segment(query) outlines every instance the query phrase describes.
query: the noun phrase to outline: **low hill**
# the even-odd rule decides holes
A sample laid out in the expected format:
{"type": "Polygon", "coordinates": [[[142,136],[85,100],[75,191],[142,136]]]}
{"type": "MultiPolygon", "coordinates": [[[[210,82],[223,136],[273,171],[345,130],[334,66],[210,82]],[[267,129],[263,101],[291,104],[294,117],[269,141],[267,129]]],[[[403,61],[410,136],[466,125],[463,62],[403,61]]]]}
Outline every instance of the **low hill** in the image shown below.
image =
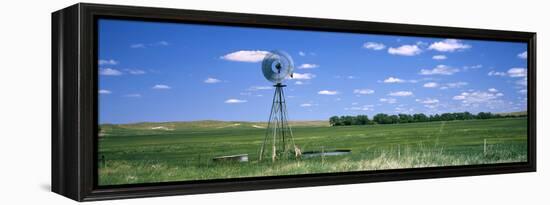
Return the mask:
{"type": "MultiPolygon", "coordinates": [[[[113,134],[122,135],[126,133],[141,134],[154,134],[170,132],[187,131],[191,130],[198,131],[221,129],[266,129],[267,122],[234,121],[201,120],[203,121],[190,121],[168,122],[145,122],[125,124],[100,124],[100,136],[108,136],[113,134]]],[[[290,121],[289,124],[293,127],[328,127],[329,125],[328,121],[290,121]]]]}
{"type": "Polygon", "coordinates": [[[498,115],[505,116],[525,116],[527,115],[527,111],[517,111],[519,112],[515,112],[501,113],[497,113],[498,115]]]}

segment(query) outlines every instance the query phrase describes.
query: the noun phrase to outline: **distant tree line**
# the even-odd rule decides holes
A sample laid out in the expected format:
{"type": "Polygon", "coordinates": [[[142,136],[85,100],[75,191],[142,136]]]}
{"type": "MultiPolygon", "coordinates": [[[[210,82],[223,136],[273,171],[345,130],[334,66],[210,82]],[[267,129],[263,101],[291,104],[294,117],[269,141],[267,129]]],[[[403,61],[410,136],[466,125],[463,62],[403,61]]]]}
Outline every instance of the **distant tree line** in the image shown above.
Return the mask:
{"type": "Polygon", "coordinates": [[[431,115],[427,115],[422,113],[412,114],[406,114],[390,115],[382,113],[376,114],[371,120],[367,115],[347,116],[333,116],[329,118],[329,122],[331,126],[365,125],[382,124],[414,123],[419,122],[447,121],[460,120],[485,119],[504,118],[523,117],[527,116],[525,114],[517,115],[507,115],[495,114],[488,112],[479,112],[478,114],[474,114],[467,112],[459,112],[455,113],[446,113],[431,115]]]}

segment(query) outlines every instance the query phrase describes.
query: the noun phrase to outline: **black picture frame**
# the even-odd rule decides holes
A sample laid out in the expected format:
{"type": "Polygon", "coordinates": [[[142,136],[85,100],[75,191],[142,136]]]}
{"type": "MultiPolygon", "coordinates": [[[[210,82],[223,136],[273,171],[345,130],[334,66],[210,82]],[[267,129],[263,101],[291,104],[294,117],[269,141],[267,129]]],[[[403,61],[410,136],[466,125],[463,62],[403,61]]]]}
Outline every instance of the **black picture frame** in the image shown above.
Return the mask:
{"type": "Polygon", "coordinates": [[[84,201],[129,198],[253,190],[342,184],[466,176],[511,173],[536,171],[536,33],[434,26],[340,20],[221,12],[110,5],[80,3],[52,13],[52,165],[52,191],[77,201],[84,201]],[[98,85],[97,54],[97,18],[107,18],[170,22],[186,22],[206,24],[310,30],[379,34],[389,34],[409,36],[438,37],[502,41],[525,42],[528,46],[528,162],[524,163],[512,163],[406,169],[286,176],[259,177],[191,182],[174,182],[102,187],[97,186],[97,143],[96,139],[98,127],[97,114],[98,85]]]}

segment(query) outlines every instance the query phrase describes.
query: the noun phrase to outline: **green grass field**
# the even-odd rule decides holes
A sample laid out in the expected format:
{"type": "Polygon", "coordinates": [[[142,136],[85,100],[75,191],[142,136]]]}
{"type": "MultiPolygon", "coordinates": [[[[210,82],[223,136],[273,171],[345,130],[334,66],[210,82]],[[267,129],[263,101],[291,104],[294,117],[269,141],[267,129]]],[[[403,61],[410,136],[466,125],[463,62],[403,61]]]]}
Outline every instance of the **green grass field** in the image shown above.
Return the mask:
{"type": "Polygon", "coordinates": [[[264,123],[207,121],[189,122],[145,123],[118,125],[101,125],[99,144],[99,185],[107,185],[211,179],[335,172],[462,165],[514,162],[527,161],[527,118],[507,118],[500,119],[436,122],[378,125],[329,127],[325,121],[292,122],[295,142],[303,151],[313,151],[337,149],[352,149],[351,154],[338,156],[317,157],[298,160],[283,160],[273,163],[269,161],[257,162],[259,148],[263,140],[265,129],[264,123]],[[234,154],[248,154],[250,162],[242,163],[216,163],[212,161],[213,157],[234,154]]]}

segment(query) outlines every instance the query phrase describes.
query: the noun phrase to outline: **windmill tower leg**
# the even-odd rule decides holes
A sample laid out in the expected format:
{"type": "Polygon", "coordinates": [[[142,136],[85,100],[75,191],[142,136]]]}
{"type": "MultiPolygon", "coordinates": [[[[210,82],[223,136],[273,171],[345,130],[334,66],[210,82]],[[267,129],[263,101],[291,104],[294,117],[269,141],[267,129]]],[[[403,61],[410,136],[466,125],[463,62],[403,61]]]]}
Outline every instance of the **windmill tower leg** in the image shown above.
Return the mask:
{"type": "Polygon", "coordinates": [[[260,150],[259,157],[259,161],[263,161],[264,155],[270,156],[268,155],[270,154],[273,162],[278,158],[288,158],[289,154],[295,149],[294,141],[291,128],[288,124],[287,116],[286,105],[283,89],[286,85],[279,84],[275,84],[275,92],[273,98],[271,111],[266,132],[263,143],[260,150]],[[271,152],[272,153],[267,153],[267,147],[271,146],[271,152]]]}

